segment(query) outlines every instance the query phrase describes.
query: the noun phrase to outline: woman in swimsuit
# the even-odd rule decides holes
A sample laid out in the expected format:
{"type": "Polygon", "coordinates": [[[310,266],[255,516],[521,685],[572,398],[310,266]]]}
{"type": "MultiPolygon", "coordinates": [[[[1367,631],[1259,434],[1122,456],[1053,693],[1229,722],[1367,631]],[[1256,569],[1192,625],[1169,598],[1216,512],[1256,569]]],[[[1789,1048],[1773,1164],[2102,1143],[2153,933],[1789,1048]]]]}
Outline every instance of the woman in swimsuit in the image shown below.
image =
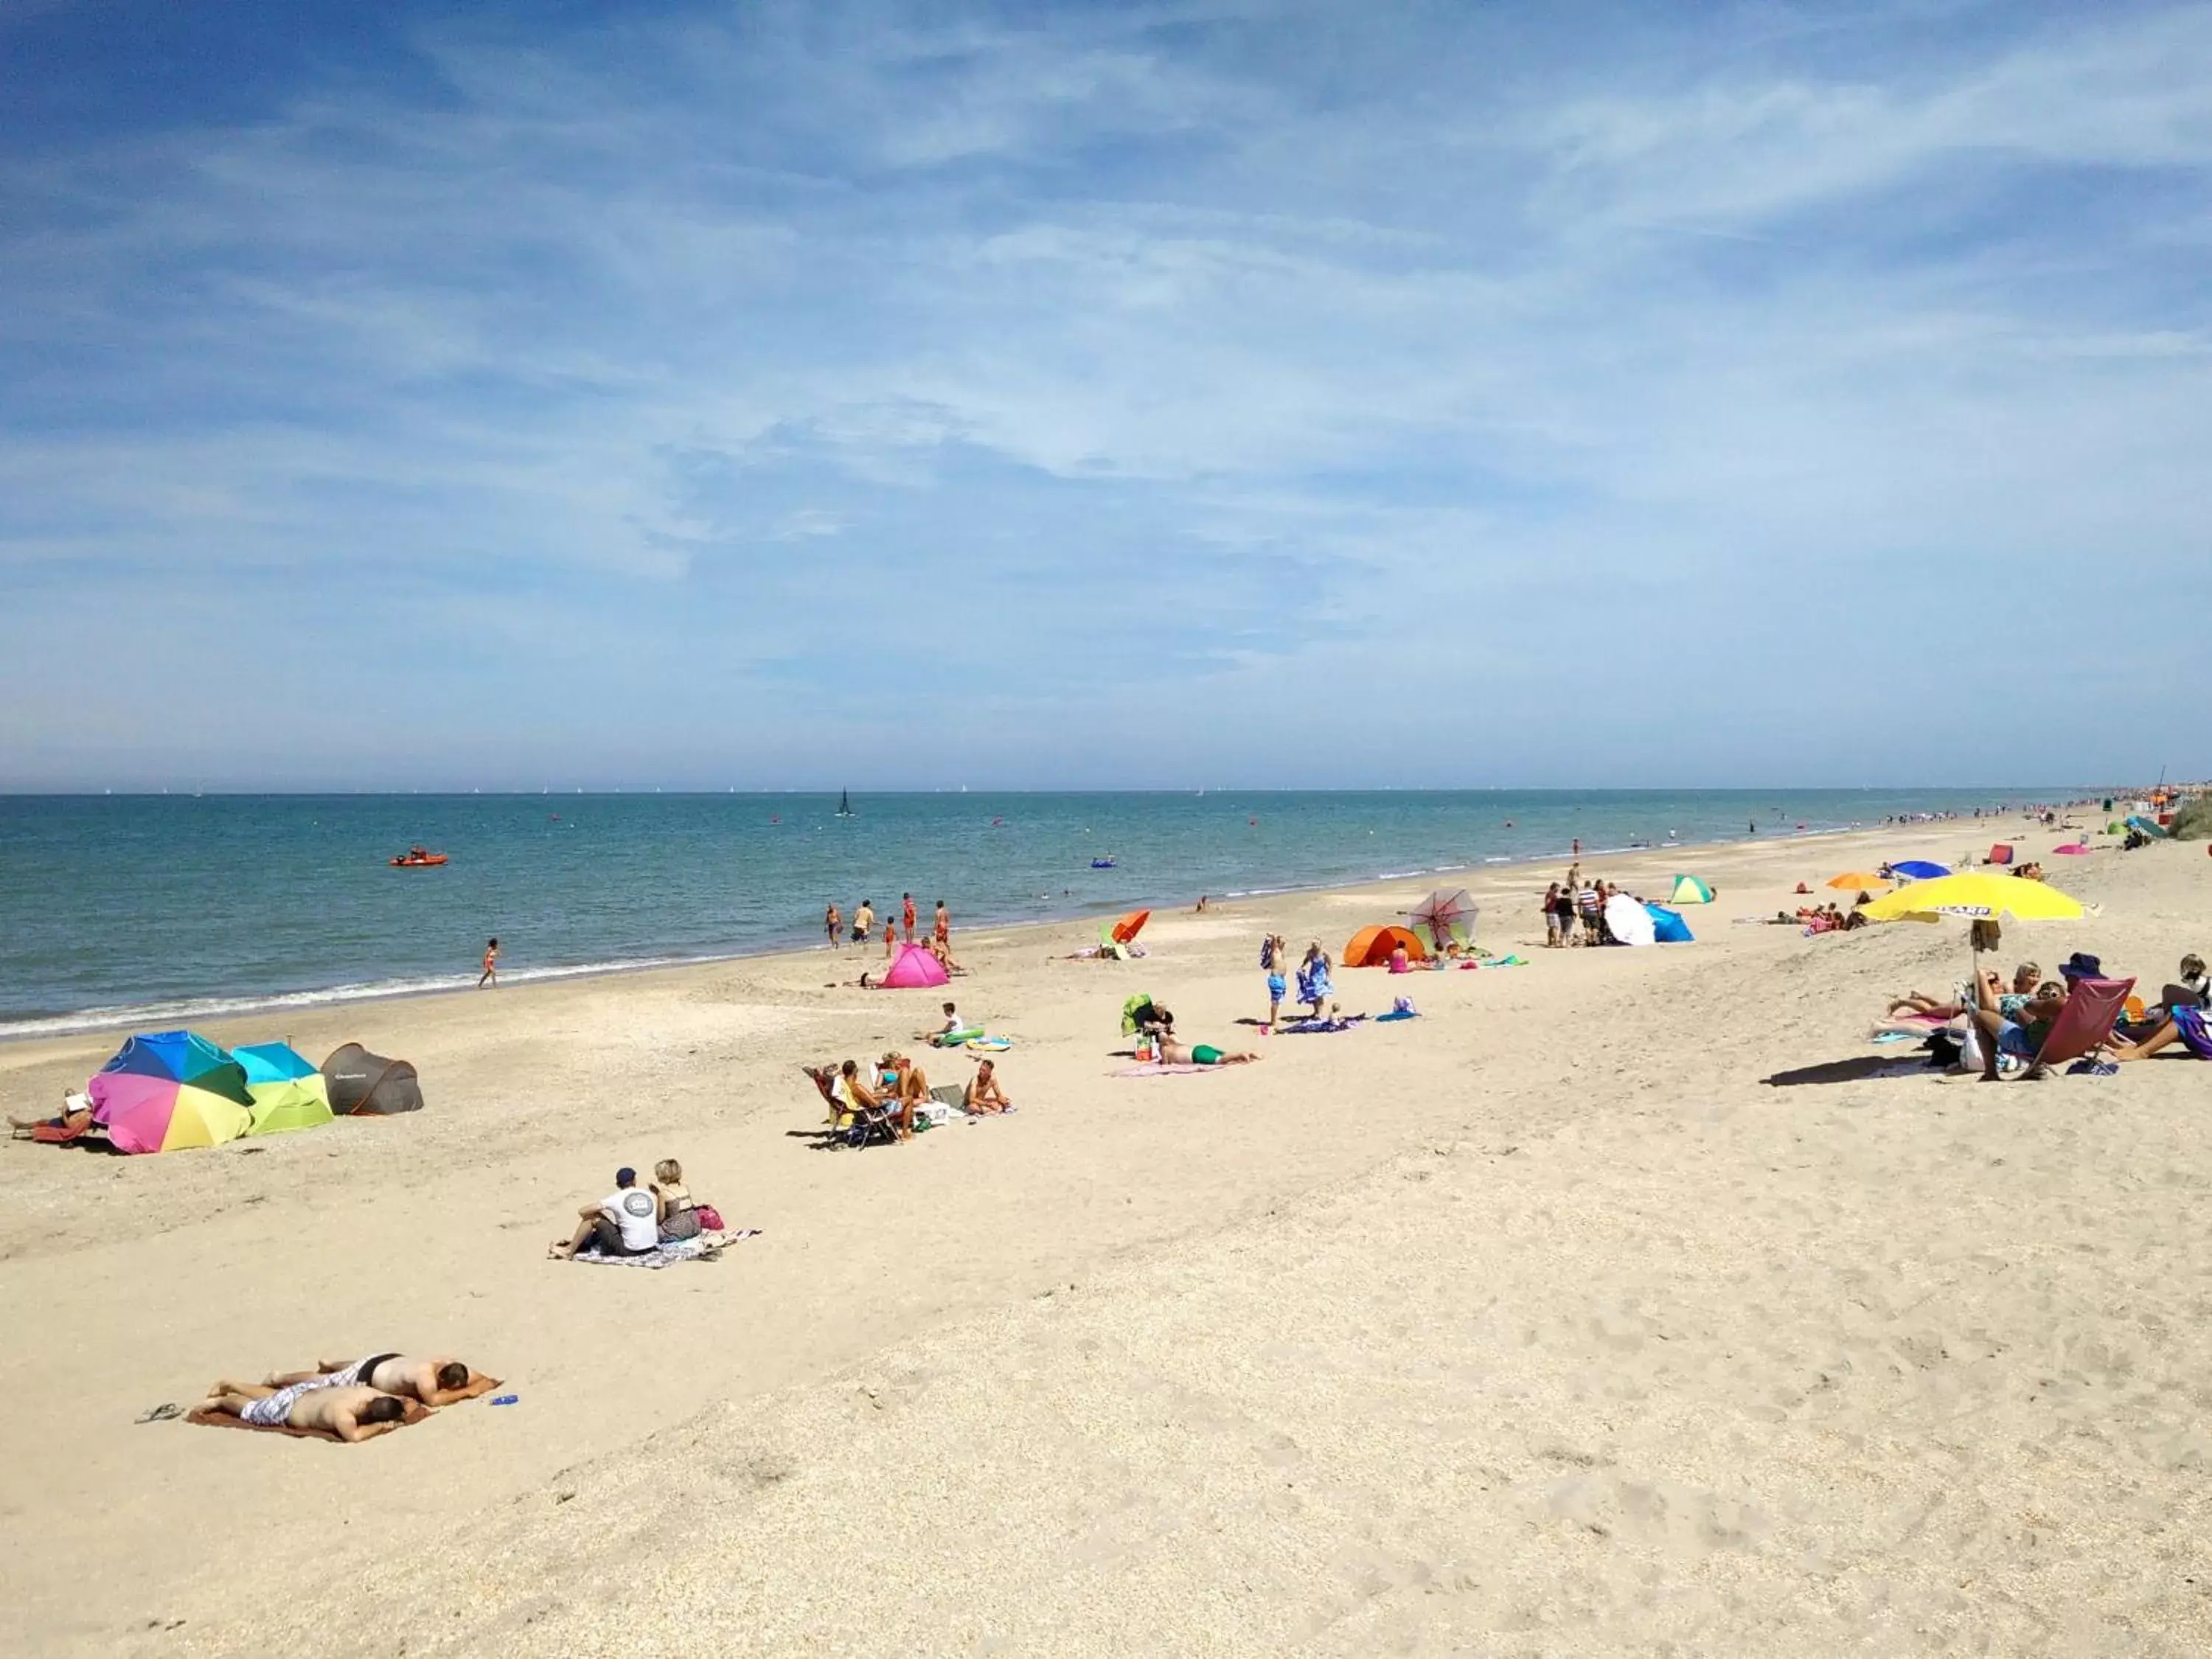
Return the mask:
{"type": "Polygon", "coordinates": [[[827,907],[824,921],[829,945],[834,951],[841,945],[842,915],[833,901],[827,907]]]}
{"type": "Polygon", "coordinates": [[[653,1191],[662,1207],[659,1224],[663,1238],[687,1239],[697,1237],[702,1229],[695,1202],[684,1182],[683,1169],[676,1159],[665,1159],[655,1164],[653,1191]]]}

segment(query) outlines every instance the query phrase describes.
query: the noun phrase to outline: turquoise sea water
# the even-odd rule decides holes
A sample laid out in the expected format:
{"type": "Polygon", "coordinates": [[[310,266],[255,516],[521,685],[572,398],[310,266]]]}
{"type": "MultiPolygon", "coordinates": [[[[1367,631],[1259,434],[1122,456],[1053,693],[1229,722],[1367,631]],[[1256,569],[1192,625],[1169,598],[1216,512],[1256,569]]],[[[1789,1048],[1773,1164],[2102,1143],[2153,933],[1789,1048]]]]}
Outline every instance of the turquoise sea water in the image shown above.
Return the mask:
{"type": "MultiPolygon", "coordinates": [[[[960,927],[1431,872],[1565,854],[1576,837],[1589,853],[1677,837],[1686,843],[1829,829],[2086,793],[2057,787],[2001,791],[1462,792],[855,795],[848,818],[824,795],[0,797],[0,1036],[25,1036],[106,1024],[176,1022],[253,1005],[284,1006],[472,983],[485,939],[498,934],[510,981],[818,943],[823,905],[872,898],[880,914],[912,890],[924,916],[942,896],[960,927]],[[385,861],[415,842],[449,854],[446,867],[398,871],[385,861]]],[[[1901,830],[1893,857],[1951,855],[1957,830],[1901,830]]]]}

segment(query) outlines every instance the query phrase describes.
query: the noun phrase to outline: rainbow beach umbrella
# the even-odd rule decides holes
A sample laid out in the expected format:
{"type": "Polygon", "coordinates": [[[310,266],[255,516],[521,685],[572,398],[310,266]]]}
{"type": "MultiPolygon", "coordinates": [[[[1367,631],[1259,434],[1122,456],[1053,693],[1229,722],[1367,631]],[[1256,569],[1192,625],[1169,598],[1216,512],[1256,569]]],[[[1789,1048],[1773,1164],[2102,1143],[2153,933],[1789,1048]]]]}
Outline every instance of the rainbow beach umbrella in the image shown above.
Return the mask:
{"type": "Polygon", "coordinates": [[[132,1036],[87,1085],[94,1121],[106,1128],[111,1143],[125,1153],[148,1153],[218,1145],[245,1134],[251,1123],[251,1103],[244,1069],[216,1043],[186,1030],[132,1036]]]}

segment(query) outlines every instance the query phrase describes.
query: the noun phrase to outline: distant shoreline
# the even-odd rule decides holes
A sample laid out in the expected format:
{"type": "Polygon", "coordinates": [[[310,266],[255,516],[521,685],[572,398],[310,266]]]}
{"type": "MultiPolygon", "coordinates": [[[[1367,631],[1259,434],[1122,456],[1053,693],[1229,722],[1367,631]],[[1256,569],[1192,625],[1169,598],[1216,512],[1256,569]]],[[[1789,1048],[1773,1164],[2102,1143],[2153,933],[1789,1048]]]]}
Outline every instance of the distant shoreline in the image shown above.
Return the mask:
{"type": "MultiPolygon", "coordinates": [[[[0,1024],[0,1045],[65,1038],[110,1030],[165,1028],[168,1025],[441,996],[474,989],[473,970],[432,978],[222,997],[178,999],[39,1015],[0,1024]]],[[[503,969],[502,986],[514,988],[704,967],[722,963],[816,955],[834,962],[852,954],[803,943],[803,930],[744,949],[503,969]]],[[[1577,857],[1569,848],[1554,851],[1459,864],[1395,870],[1353,882],[1328,881],[1230,890],[1206,896],[1213,902],[1247,904],[1257,900],[1359,891],[1421,878],[1472,878],[1577,857]]],[[[1689,854],[1896,832],[1896,825],[1853,824],[1747,836],[1585,848],[1578,856],[1584,864],[1675,852],[1689,854]]],[[[1117,898],[1115,903],[1000,921],[983,912],[958,930],[1018,935],[1047,931],[1130,909],[1189,907],[1197,894],[1117,898]]],[[[2008,807],[1978,818],[1933,818],[1905,827],[1929,829],[1980,823],[2024,814],[2026,807],[2008,807]]]]}

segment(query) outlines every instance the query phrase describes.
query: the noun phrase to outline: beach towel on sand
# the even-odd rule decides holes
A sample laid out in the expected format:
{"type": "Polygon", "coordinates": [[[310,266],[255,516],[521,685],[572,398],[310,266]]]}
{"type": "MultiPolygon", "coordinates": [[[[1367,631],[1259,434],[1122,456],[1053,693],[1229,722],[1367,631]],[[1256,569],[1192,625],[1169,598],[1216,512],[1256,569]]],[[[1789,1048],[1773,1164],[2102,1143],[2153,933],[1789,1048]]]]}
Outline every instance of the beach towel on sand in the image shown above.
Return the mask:
{"type": "Polygon", "coordinates": [[[1149,1063],[1115,1071],[1110,1074],[1117,1078],[1138,1078],[1216,1073],[1229,1069],[1223,1066],[1188,1063],[1166,1064],[1149,1063]]]}
{"type": "Polygon", "coordinates": [[[650,1252],[631,1255],[611,1255],[592,1252],[580,1252],[567,1259],[580,1263],[659,1269],[693,1260],[717,1261],[724,1247],[759,1235],[760,1229],[744,1229],[702,1233],[692,1238],[664,1243],[650,1252]]]}

